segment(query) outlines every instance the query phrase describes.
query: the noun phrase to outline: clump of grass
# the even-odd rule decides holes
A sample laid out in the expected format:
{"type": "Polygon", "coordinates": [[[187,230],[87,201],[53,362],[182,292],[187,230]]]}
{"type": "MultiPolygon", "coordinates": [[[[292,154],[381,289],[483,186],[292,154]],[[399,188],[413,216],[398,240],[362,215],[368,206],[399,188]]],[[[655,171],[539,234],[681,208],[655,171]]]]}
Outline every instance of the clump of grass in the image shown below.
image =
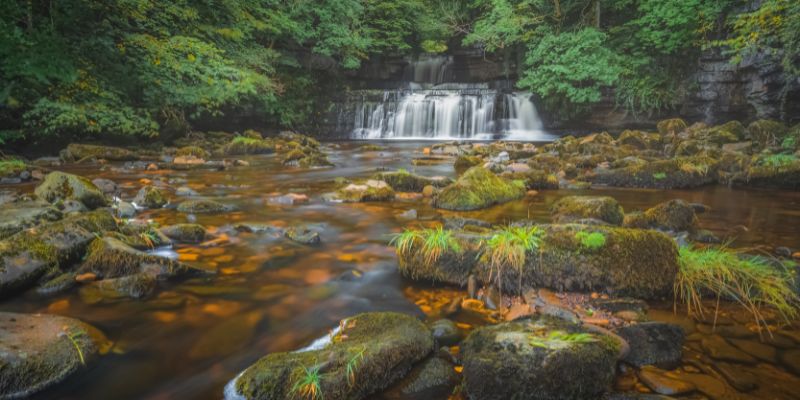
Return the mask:
{"type": "Polygon", "coordinates": [[[774,168],[779,168],[788,166],[797,161],[797,157],[793,155],[789,154],[775,154],[762,157],[757,160],[757,164],[765,167],[774,168]]]}
{"type": "Polygon", "coordinates": [[[148,231],[140,233],[139,236],[146,246],[151,249],[155,248],[156,243],[160,240],[157,234],[153,230],[148,230],[148,231]]]}
{"type": "Polygon", "coordinates": [[[397,235],[391,240],[390,244],[395,246],[397,254],[401,259],[412,256],[418,252],[422,252],[423,262],[427,265],[432,265],[436,263],[442,255],[450,251],[455,252],[461,251],[461,246],[452,231],[446,230],[441,227],[431,229],[427,228],[426,229],[414,230],[407,229],[403,232],[397,235]]]}
{"type": "Polygon", "coordinates": [[[351,387],[356,384],[356,371],[364,357],[364,354],[367,348],[362,347],[359,351],[355,352],[348,360],[345,366],[345,372],[347,377],[348,383],[351,387]]]}
{"type": "Polygon", "coordinates": [[[324,398],[320,382],[320,365],[315,365],[311,367],[303,367],[303,370],[300,374],[300,379],[295,382],[290,392],[291,398],[298,397],[302,399],[315,400],[323,400],[324,398]]]}
{"type": "Polygon", "coordinates": [[[703,316],[706,311],[702,301],[704,297],[710,295],[716,297],[715,319],[718,311],[720,299],[729,299],[739,304],[749,312],[760,329],[767,326],[765,313],[766,309],[773,309],[787,322],[797,317],[800,300],[793,289],[793,277],[787,269],[771,264],[762,257],[741,257],[726,246],[698,250],[686,247],[681,248],[679,254],[679,271],[674,287],[676,299],[686,304],[687,312],[691,315],[703,316]]]}
{"type": "Polygon", "coordinates": [[[596,336],[590,333],[568,333],[564,331],[556,330],[549,332],[545,337],[536,333],[529,335],[529,344],[534,347],[544,348],[550,350],[567,348],[571,346],[597,342],[598,340],[596,336]]]}
{"type": "Polygon", "coordinates": [[[575,234],[575,237],[579,242],[582,247],[591,250],[596,250],[602,248],[606,242],[606,238],[604,234],[600,232],[592,232],[580,231],[575,234]]]}
{"type": "Polygon", "coordinates": [[[26,163],[22,160],[14,158],[6,158],[4,159],[0,159],[0,176],[14,175],[18,174],[27,168],[26,163]]]}
{"type": "Polygon", "coordinates": [[[501,280],[504,269],[508,267],[516,269],[520,280],[519,286],[521,287],[522,269],[525,263],[527,254],[538,250],[545,232],[538,227],[532,226],[508,226],[503,228],[494,234],[485,242],[483,247],[482,256],[487,257],[490,268],[489,282],[494,277],[497,287],[501,288],[501,280]]]}
{"type": "Polygon", "coordinates": [[[84,335],[84,332],[74,332],[66,325],[62,327],[62,331],[58,336],[63,336],[68,338],[76,350],[78,354],[81,364],[85,366],[86,364],[84,355],[78,343],[77,344],[77,339],[84,335]]]}
{"type": "Polygon", "coordinates": [[[685,173],[701,175],[707,175],[709,171],[709,166],[705,164],[702,164],[684,160],[679,160],[679,169],[685,173]]]}

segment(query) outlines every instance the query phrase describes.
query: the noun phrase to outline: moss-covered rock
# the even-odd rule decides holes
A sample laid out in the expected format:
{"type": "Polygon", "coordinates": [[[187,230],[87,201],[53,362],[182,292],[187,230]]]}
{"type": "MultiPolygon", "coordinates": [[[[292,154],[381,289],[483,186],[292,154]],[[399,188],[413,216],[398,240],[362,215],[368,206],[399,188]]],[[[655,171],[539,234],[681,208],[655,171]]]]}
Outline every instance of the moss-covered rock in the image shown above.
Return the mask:
{"type": "Polygon", "coordinates": [[[231,207],[215,201],[204,199],[200,199],[196,200],[186,200],[178,205],[177,210],[184,213],[219,213],[229,211],[231,207]]]}
{"type": "Polygon", "coordinates": [[[321,243],[321,238],[318,232],[307,227],[303,226],[295,226],[287,229],[284,233],[285,237],[289,239],[298,243],[309,245],[315,245],[321,243]]]}
{"type": "Polygon", "coordinates": [[[221,152],[225,155],[241,155],[264,154],[269,154],[275,152],[275,146],[274,142],[269,140],[247,136],[235,136],[232,140],[222,147],[221,152]]]}
{"type": "Polygon", "coordinates": [[[156,276],[165,278],[177,276],[190,272],[191,268],[183,264],[165,257],[161,257],[136,250],[119,240],[111,237],[102,237],[94,240],[90,246],[86,258],[78,270],[79,273],[92,273],[101,279],[115,278],[137,274],[143,272],[151,273],[156,276]]]}
{"type": "Polygon", "coordinates": [[[788,131],[788,127],[781,122],[772,120],[767,120],[763,119],[752,122],[747,129],[750,134],[750,138],[762,148],[767,148],[781,145],[784,137],[788,131]]]}
{"type": "Polygon", "coordinates": [[[480,281],[497,285],[503,293],[520,293],[532,288],[544,287],[556,290],[609,293],[618,296],[628,296],[645,299],[659,298],[671,294],[678,267],[678,253],[676,244],[670,237],[657,231],[633,229],[596,225],[567,224],[563,225],[546,225],[540,226],[544,232],[538,250],[526,254],[524,265],[519,269],[505,266],[500,272],[482,256],[474,270],[480,281]]]}
{"type": "Polygon", "coordinates": [[[624,211],[622,207],[614,198],[606,196],[567,196],[557,201],[551,208],[551,215],[553,222],[562,223],[573,222],[584,219],[596,219],[614,225],[621,225],[624,218],[624,211]]]}
{"type": "Polygon", "coordinates": [[[461,348],[463,367],[464,388],[468,398],[485,400],[528,399],[581,399],[598,398],[610,387],[614,377],[618,350],[617,343],[608,337],[590,332],[579,326],[560,319],[543,316],[538,318],[513,321],[477,329],[468,336],[461,348]]]}
{"type": "Polygon", "coordinates": [[[481,236],[466,234],[457,234],[455,238],[458,248],[448,247],[433,261],[425,251],[423,244],[418,237],[411,247],[409,251],[398,254],[398,269],[401,274],[411,279],[435,282],[440,282],[463,286],[467,284],[469,277],[473,272],[479,252],[481,236]]]}
{"type": "Polygon", "coordinates": [[[456,159],[454,163],[454,169],[457,171],[464,171],[474,166],[480,165],[483,161],[481,157],[477,156],[463,155],[459,155],[456,159]]]}
{"type": "Polygon", "coordinates": [[[389,184],[395,191],[408,192],[421,192],[425,186],[429,185],[439,189],[452,183],[452,179],[445,177],[428,177],[417,175],[401,169],[395,172],[380,173],[375,175],[374,179],[383,181],[389,184]]]}
{"type": "Polygon", "coordinates": [[[92,282],[88,286],[81,289],[81,296],[85,299],[103,300],[134,299],[140,299],[148,297],[155,292],[157,285],[157,276],[148,272],[140,272],[131,275],[92,282]]]}
{"type": "Polygon", "coordinates": [[[204,160],[210,158],[210,153],[198,146],[185,146],[178,149],[175,154],[176,157],[193,157],[204,160]]]}
{"type": "Polygon", "coordinates": [[[162,207],[168,203],[168,196],[165,191],[155,186],[148,185],[141,188],[133,200],[136,205],[152,209],[157,209],[162,207]]]}
{"type": "Polygon", "coordinates": [[[107,341],[98,330],[80,321],[71,318],[42,314],[23,314],[0,312],[0,389],[3,398],[22,398],[30,396],[60,382],[94,360],[107,341]]]}
{"type": "Polygon", "coordinates": [[[741,186],[764,187],[794,190],[800,188],[800,158],[794,155],[779,154],[775,155],[765,154],[761,154],[753,157],[747,164],[744,171],[732,176],[731,181],[734,185],[741,186]]]}
{"type": "Polygon", "coordinates": [[[318,379],[307,379],[319,385],[320,397],[330,400],[358,400],[387,387],[405,375],[415,363],[427,356],[433,350],[433,339],[430,332],[419,320],[407,315],[389,312],[359,314],[340,322],[340,329],[331,335],[331,342],[322,348],[306,351],[275,353],[267,355],[245,370],[230,384],[229,389],[242,398],[250,400],[283,400],[298,396],[306,377],[316,375],[318,379]]]}
{"type": "Polygon", "coordinates": [[[467,171],[454,183],[444,188],[435,199],[434,207],[450,210],[475,210],[521,198],[525,193],[525,186],[523,181],[510,181],[502,178],[481,167],[473,167],[467,171]]]}
{"type": "Polygon", "coordinates": [[[23,230],[41,223],[55,221],[61,218],[63,213],[49,204],[41,201],[24,201],[16,201],[4,204],[0,208],[0,239],[3,239],[23,230]]]}
{"type": "Polygon", "coordinates": [[[169,226],[160,229],[161,233],[168,237],[168,238],[180,243],[200,243],[205,240],[206,234],[206,230],[202,225],[196,224],[177,224],[169,226]]]}
{"type": "Polygon", "coordinates": [[[76,175],[56,171],[48,174],[40,185],[36,187],[35,193],[39,198],[51,203],[55,203],[61,200],[76,200],[81,202],[87,207],[91,209],[102,207],[107,205],[107,200],[102,191],[95,186],[90,180],[76,175]]]}
{"type": "Polygon", "coordinates": [[[649,229],[656,229],[676,232],[693,230],[697,220],[694,209],[689,203],[679,199],[674,199],[659,204],[649,209],[642,213],[632,213],[625,217],[624,225],[627,227],[649,229]]]}
{"type": "Polygon", "coordinates": [[[716,180],[719,161],[713,158],[701,156],[695,157],[679,157],[671,159],[653,161],[646,164],[608,170],[599,171],[595,174],[584,178],[593,183],[619,187],[629,187],[671,189],[696,187],[714,183],[716,180]]]}
{"type": "Polygon", "coordinates": [[[649,148],[649,139],[647,133],[641,131],[631,130],[624,130],[620,135],[616,141],[619,144],[630,146],[642,150],[649,148]]]}
{"type": "Polygon", "coordinates": [[[657,129],[661,135],[673,135],[682,132],[686,129],[688,125],[683,119],[678,118],[669,119],[663,120],[657,123],[657,129]]]}
{"type": "Polygon", "coordinates": [[[699,131],[695,136],[701,140],[719,145],[730,143],[740,142],[746,138],[747,134],[746,128],[738,121],[733,120],[718,126],[699,131]]]}
{"type": "Polygon", "coordinates": [[[133,152],[127,149],[117,147],[85,144],[69,144],[66,149],[62,150],[61,154],[61,158],[66,161],[79,161],[89,159],[103,159],[113,161],[130,161],[137,160],[138,156],[133,152]]]}
{"type": "Polygon", "coordinates": [[[441,357],[436,356],[432,356],[418,364],[411,370],[407,376],[391,389],[382,394],[382,398],[388,400],[398,399],[407,400],[440,399],[446,398],[453,393],[453,389],[459,383],[459,375],[455,372],[453,364],[449,361],[441,357]]]}
{"type": "Polygon", "coordinates": [[[361,182],[351,183],[335,192],[334,199],[339,201],[351,203],[358,202],[387,201],[393,200],[395,195],[394,191],[390,185],[383,181],[377,180],[368,180],[361,182]]]}
{"type": "Polygon", "coordinates": [[[503,174],[502,177],[514,180],[523,181],[526,189],[535,190],[543,190],[550,189],[554,190],[559,188],[559,178],[554,174],[539,170],[530,170],[532,171],[506,174],[503,174]]]}

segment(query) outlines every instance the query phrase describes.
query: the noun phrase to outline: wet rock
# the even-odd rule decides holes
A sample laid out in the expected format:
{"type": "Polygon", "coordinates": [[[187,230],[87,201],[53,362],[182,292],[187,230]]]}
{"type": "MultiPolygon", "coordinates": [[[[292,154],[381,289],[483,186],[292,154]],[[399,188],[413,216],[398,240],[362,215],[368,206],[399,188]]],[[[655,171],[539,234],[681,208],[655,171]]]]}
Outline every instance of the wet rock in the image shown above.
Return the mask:
{"type": "Polygon", "coordinates": [[[219,213],[229,211],[232,207],[210,200],[186,200],[178,205],[177,209],[179,212],[196,214],[201,213],[219,213]]]}
{"type": "Polygon", "coordinates": [[[667,375],[667,372],[651,366],[645,366],[639,371],[638,375],[641,381],[649,388],[655,392],[664,395],[677,395],[689,393],[697,389],[693,383],[672,377],[667,375]]]}
{"type": "Polygon", "coordinates": [[[41,314],[21,314],[0,312],[0,366],[0,391],[4,398],[18,398],[30,396],[62,381],[94,360],[105,340],[96,329],[80,321],[71,318],[41,314]]]}
{"type": "Polygon", "coordinates": [[[302,378],[305,371],[317,371],[320,375],[320,389],[323,396],[329,399],[362,399],[372,393],[384,389],[407,374],[413,365],[431,353],[434,342],[429,330],[419,320],[407,315],[389,312],[361,314],[344,320],[330,342],[308,350],[284,353],[271,353],[243,371],[226,389],[229,398],[235,395],[248,400],[263,399],[284,399],[292,397],[292,390],[302,378]],[[348,364],[353,367],[351,371],[346,370],[348,364]]]}
{"type": "Polygon", "coordinates": [[[306,227],[290,227],[284,233],[287,238],[298,243],[309,245],[315,245],[320,243],[321,239],[319,233],[306,227]]]}
{"type": "Polygon", "coordinates": [[[454,371],[452,363],[440,357],[433,356],[414,367],[407,377],[400,381],[396,390],[391,390],[382,397],[388,399],[419,400],[424,400],[436,398],[446,398],[453,390],[459,380],[458,374],[454,371]]]}
{"type": "Polygon", "coordinates": [[[40,201],[14,201],[9,203],[3,204],[0,208],[0,239],[8,237],[18,232],[44,222],[56,221],[62,217],[62,213],[58,210],[47,203],[40,201]]]}
{"type": "Polygon", "coordinates": [[[394,199],[395,194],[392,188],[384,181],[372,180],[368,180],[360,183],[352,183],[337,191],[334,196],[334,200],[345,202],[360,202],[383,201],[390,201],[394,199]]]}
{"type": "Polygon", "coordinates": [[[168,197],[165,191],[156,187],[148,185],[141,188],[133,200],[136,205],[152,209],[157,209],[162,207],[168,203],[168,197]]]}
{"type": "Polygon", "coordinates": [[[434,338],[439,345],[448,346],[453,346],[458,344],[464,336],[452,320],[444,319],[434,321],[430,326],[434,338]]]}
{"type": "Polygon", "coordinates": [[[632,298],[597,298],[591,300],[591,305],[596,308],[602,310],[612,313],[615,313],[623,311],[631,311],[638,314],[645,313],[648,309],[647,303],[641,300],[632,298]]]}
{"type": "Polygon", "coordinates": [[[411,209],[404,212],[398,215],[399,220],[400,219],[407,220],[416,220],[418,215],[417,211],[415,209],[411,209]]]}
{"type": "Polygon", "coordinates": [[[624,215],[623,209],[615,199],[607,196],[568,196],[561,199],[554,204],[551,209],[551,214],[552,220],[556,223],[566,223],[588,218],[600,220],[613,225],[621,225],[623,221],[624,215]]]}
{"type": "Polygon", "coordinates": [[[65,200],[57,203],[56,206],[65,214],[77,213],[87,211],[89,210],[81,202],[74,200],[65,200]]]}
{"type": "Polygon", "coordinates": [[[631,187],[665,189],[692,188],[714,183],[716,180],[719,161],[705,156],[693,156],[691,157],[677,157],[672,159],[656,160],[643,165],[638,165],[599,171],[592,175],[585,178],[594,184],[599,184],[617,187],[631,187]]]}
{"type": "Polygon", "coordinates": [[[83,144],[69,144],[66,149],[62,150],[60,154],[62,160],[69,161],[80,161],[90,159],[98,160],[103,159],[111,161],[130,161],[138,159],[137,155],[132,151],[122,148],[117,147],[83,144]]]}
{"type": "Polygon", "coordinates": [[[79,176],[56,171],[48,174],[40,185],[36,187],[35,193],[39,198],[49,202],[54,203],[60,200],[76,200],[81,202],[87,207],[91,209],[108,205],[104,195],[92,182],[85,178],[79,176]]]}
{"type": "Polygon", "coordinates": [[[92,183],[106,195],[112,195],[118,192],[118,185],[113,181],[108,179],[102,178],[97,178],[92,180],[92,183]]]}
{"type": "Polygon", "coordinates": [[[171,259],[149,254],[135,249],[117,239],[109,237],[96,238],[91,244],[85,260],[78,270],[79,273],[94,273],[99,279],[106,279],[122,277],[148,271],[159,277],[172,277],[191,272],[192,268],[171,259]]]}
{"type": "Polygon", "coordinates": [[[117,214],[118,218],[133,218],[136,214],[137,211],[135,206],[133,204],[123,201],[119,201],[116,206],[117,214]]]}
{"type": "Polygon", "coordinates": [[[461,349],[463,368],[464,388],[469,398],[488,400],[495,399],[577,399],[597,397],[610,388],[615,372],[617,345],[606,337],[587,332],[577,325],[553,317],[537,317],[483,327],[472,332],[463,343],[461,349]]]}
{"type": "Polygon", "coordinates": [[[180,186],[182,187],[177,188],[175,194],[178,196],[186,197],[197,196],[198,194],[196,191],[190,188],[185,186],[180,186]]]}
{"type": "Polygon", "coordinates": [[[701,343],[703,350],[712,358],[716,360],[726,361],[747,364],[754,364],[758,361],[755,358],[733,346],[720,336],[718,335],[712,335],[703,339],[701,343]]]}
{"type": "Polygon", "coordinates": [[[160,229],[161,233],[168,237],[168,238],[181,243],[200,243],[204,241],[206,236],[206,230],[202,225],[196,224],[177,224],[175,225],[167,226],[160,229]]]}
{"type": "Polygon", "coordinates": [[[425,186],[432,186],[435,188],[442,188],[452,183],[452,179],[445,177],[429,177],[413,174],[405,170],[399,170],[397,171],[377,174],[373,179],[386,182],[393,190],[403,192],[421,192],[425,186]]]}
{"type": "Polygon", "coordinates": [[[701,392],[713,400],[725,400],[739,398],[740,395],[722,381],[708,375],[695,373],[687,373],[681,375],[681,379],[690,382],[696,386],[697,390],[701,392]]]}
{"type": "Polygon", "coordinates": [[[796,375],[800,375],[800,350],[795,349],[793,350],[783,351],[780,355],[781,364],[791,371],[796,375]]]}
{"type": "Polygon", "coordinates": [[[638,367],[646,365],[655,365],[661,368],[673,368],[680,364],[683,344],[685,340],[685,334],[680,326],[659,322],[645,322],[617,329],[616,333],[628,342],[631,349],[623,361],[638,367]]]}
{"type": "Polygon", "coordinates": [[[661,203],[647,210],[643,213],[639,213],[629,214],[626,218],[624,225],[628,227],[655,229],[677,232],[682,231],[692,230],[697,220],[693,207],[688,203],[680,199],[676,199],[661,203]]]}
{"type": "Polygon", "coordinates": [[[466,211],[479,209],[521,198],[525,196],[525,187],[523,181],[508,181],[481,167],[473,167],[467,171],[454,183],[441,190],[434,202],[434,207],[450,210],[466,211]]]}
{"type": "Polygon", "coordinates": [[[290,193],[282,195],[269,197],[268,204],[279,205],[291,205],[304,204],[309,202],[308,196],[303,194],[290,193]]]}
{"type": "Polygon", "coordinates": [[[692,231],[690,235],[690,239],[696,242],[710,244],[717,244],[722,243],[722,240],[716,236],[713,232],[705,229],[699,229],[692,231]]]}
{"type": "Polygon", "coordinates": [[[726,340],[734,346],[746,353],[760,360],[773,364],[777,363],[777,350],[772,346],[762,343],[750,340],[738,339],[733,339],[731,338],[726,340]]]}
{"type": "Polygon", "coordinates": [[[758,378],[754,375],[746,371],[739,366],[722,362],[718,362],[713,366],[727,382],[737,390],[741,392],[746,392],[754,390],[758,387],[758,378]]]}
{"type": "Polygon", "coordinates": [[[76,276],[74,272],[65,272],[47,281],[36,288],[36,292],[42,294],[47,295],[59,293],[66,291],[77,285],[76,276]]]}
{"type": "MultiPolygon", "coordinates": [[[[109,279],[105,279],[91,283],[93,288],[82,289],[85,291],[95,289],[95,295],[107,299],[117,299],[124,298],[141,299],[149,296],[155,291],[157,284],[157,277],[153,274],[146,272],[141,272],[130,275],[109,279]]],[[[82,297],[86,297],[87,293],[82,293],[82,297]]]]}

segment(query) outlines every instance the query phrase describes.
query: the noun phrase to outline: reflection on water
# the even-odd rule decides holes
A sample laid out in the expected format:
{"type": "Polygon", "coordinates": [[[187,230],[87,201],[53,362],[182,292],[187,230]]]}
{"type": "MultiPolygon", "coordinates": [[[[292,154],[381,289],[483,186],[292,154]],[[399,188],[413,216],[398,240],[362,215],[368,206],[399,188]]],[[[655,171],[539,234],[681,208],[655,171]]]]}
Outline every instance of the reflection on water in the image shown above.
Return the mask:
{"type": "MultiPolygon", "coordinates": [[[[235,206],[235,211],[220,215],[197,215],[195,220],[217,234],[218,241],[205,247],[181,245],[163,251],[204,270],[217,271],[217,275],[198,277],[164,287],[156,296],[144,301],[107,301],[80,290],[53,297],[40,297],[32,293],[3,303],[3,311],[52,313],[80,318],[102,329],[116,343],[114,353],[103,358],[88,371],[43,394],[38,398],[79,399],[219,399],[228,380],[266,353],[301,348],[332,329],[341,318],[371,310],[394,310],[435,318],[450,301],[464,294],[458,290],[411,283],[396,275],[394,252],[386,246],[390,234],[409,224],[397,215],[414,208],[422,216],[447,215],[423,203],[403,202],[359,204],[328,204],[319,197],[334,187],[336,177],[367,177],[379,169],[405,168],[426,175],[455,175],[451,163],[414,167],[410,159],[420,144],[391,142],[387,151],[360,152],[357,143],[332,144],[330,160],[338,166],[334,169],[304,170],[283,167],[272,155],[248,158],[250,166],[224,171],[123,171],[115,167],[100,171],[88,166],[65,168],[87,176],[111,178],[123,186],[123,198],[132,198],[144,179],[169,181],[171,189],[186,185],[203,196],[235,206]],[[322,245],[312,247],[297,244],[270,233],[235,233],[229,228],[237,222],[283,226],[308,224],[321,232],[322,245]],[[302,192],[312,199],[307,205],[273,206],[266,201],[270,193],[302,192]]],[[[710,211],[700,216],[700,225],[725,238],[736,238],[735,246],[786,246],[800,249],[800,193],[794,192],[758,191],[712,187],[683,191],[593,190],[617,198],[628,211],[641,210],[667,199],[679,198],[712,206],[710,211]]],[[[549,206],[559,198],[576,191],[544,191],[536,196],[482,211],[460,214],[499,223],[526,218],[547,222],[549,206]]],[[[165,224],[189,222],[191,218],[170,208],[142,213],[137,217],[165,224]]],[[[475,315],[460,315],[455,318],[466,330],[482,321],[475,315]]]]}

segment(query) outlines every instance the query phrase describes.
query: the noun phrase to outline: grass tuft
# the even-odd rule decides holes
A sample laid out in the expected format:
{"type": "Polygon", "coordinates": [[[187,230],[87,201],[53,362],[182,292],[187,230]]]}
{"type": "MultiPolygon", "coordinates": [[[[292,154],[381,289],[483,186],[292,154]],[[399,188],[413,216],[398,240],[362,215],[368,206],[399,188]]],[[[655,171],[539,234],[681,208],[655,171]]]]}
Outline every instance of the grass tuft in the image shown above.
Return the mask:
{"type": "Polygon", "coordinates": [[[292,399],[298,397],[301,399],[312,400],[323,400],[324,398],[320,383],[320,365],[316,365],[311,367],[304,367],[299,380],[295,382],[290,393],[292,399]]]}
{"type": "Polygon", "coordinates": [[[517,269],[521,287],[522,269],[525,263],[527,253],[531,253],[537,251],[544,235],[544,231],[537,227],[533,226],[525,226],[521,227],[511,226],[506,226],[497,232],[488,239],[483,247],[482,256],[487,257],[491,269],[489,279],[491,282],[493,275],[496,282],[496,287],[501,288],[501,279],[504,269],[508,267],[517,269]]]}
{"type": "Polygon", "coordinates": [[[14,158],[6,158],[4,159],[0,159],[0,176],[16,175],[18,174],[27,168],[26,163],[22,160],[14,158]]]}
{"type": "Polygon", "coordinates": [[[797,317],[800,300],[793,289],[794,278],[789,270],[760,257],[750,256],[741,256],[737,253],[723,246],[718,248],[696,249],[682,247],[679,253],[679,271],[674,288],[676,299],[686,304],[687,312],[691,315],[703,316],[706,311],[702,301],[709,294],[718,300],[714,311],[716,319],[720,299],[728,299],[736,302],[752,314],[754,320],[760,329],[767,326],[765,310],[774,309],[787,323],[797,317]]]}
{"type": "Polygon", "coordinates": [[[457,252],[461,251],[461,246],[452,231],[446,230],[441,227],[430,229],[413,230],[407,229],[403,232],[397,235],[391,240],[390,244],[395,246],[397,253],[401,260],[405,257],[412,257],[416,252],[421,252],[425,264],[429,266],[435,264],[442,255],[450,251],[457,252]]]}

